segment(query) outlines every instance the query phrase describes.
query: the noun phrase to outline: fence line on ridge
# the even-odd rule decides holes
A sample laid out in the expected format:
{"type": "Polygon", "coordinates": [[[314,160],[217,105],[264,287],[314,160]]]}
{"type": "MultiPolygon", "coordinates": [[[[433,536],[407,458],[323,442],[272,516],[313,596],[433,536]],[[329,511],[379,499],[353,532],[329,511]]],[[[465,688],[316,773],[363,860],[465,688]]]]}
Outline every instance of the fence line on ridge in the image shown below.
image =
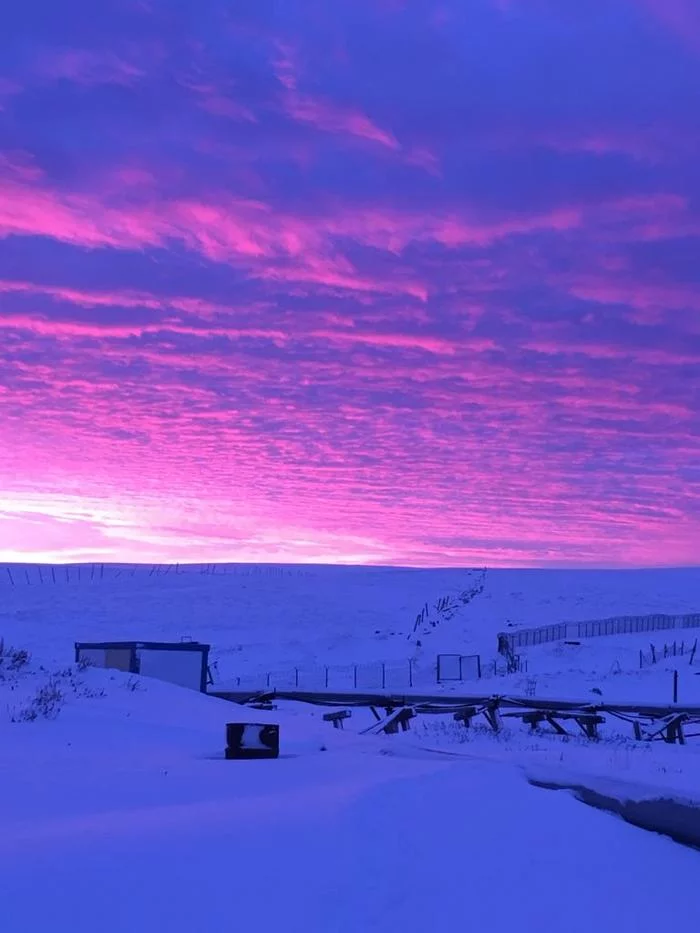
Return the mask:
{"type": "Polygon", "coordinates": [[[115,564],[94,562],[78,564],[0,564],[0,586],[12,587],[95,583],[136,577],[155,578],[166,576],[193,575],[278,578],[313,576],[312,571],[302,567],[243,564],[115,564]]]}

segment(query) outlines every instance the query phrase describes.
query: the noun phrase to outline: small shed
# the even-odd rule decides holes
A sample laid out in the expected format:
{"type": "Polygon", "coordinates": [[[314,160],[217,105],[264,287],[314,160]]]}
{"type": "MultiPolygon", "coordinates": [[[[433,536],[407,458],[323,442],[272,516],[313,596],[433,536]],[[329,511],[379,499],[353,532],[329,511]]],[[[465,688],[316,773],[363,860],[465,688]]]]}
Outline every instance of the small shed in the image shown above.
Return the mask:
{"type": "Polygon", "coordinates": [[[75,642],[75,662],[86,662],[96,667],[110,668],[151,677],[203,692],[207,691],[209,645],[192,641],[174,642],[154,642],[117,641],[113,642],[75,642]]]}

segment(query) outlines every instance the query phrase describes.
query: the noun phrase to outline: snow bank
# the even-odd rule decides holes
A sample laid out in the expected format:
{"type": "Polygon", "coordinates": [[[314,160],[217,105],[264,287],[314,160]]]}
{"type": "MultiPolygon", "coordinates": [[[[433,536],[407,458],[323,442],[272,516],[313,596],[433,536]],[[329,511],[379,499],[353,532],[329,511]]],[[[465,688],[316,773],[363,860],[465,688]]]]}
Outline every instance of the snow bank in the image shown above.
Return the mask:
{"type": "Polygon", "coordinates": [[[660,788],[613,780],[608,777],[559,773],[529,770],[528,779],[532,785],[552,790],[569,790],[579,800],[588,805],[620,816],[629,823],[650,831],[664,834],[679,842],[700,849],[700,798],[677,797],[660,788]]]}

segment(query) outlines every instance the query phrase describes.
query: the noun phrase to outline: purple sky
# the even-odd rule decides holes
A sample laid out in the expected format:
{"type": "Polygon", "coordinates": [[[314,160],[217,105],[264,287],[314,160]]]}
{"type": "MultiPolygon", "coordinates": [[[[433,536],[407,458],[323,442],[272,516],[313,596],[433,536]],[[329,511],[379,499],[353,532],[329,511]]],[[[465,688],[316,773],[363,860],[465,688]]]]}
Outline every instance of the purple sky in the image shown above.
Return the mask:
{"type": "Polygon", "coordinates": [[[557,563],[615,565],[696,563],[700,538],[700,4],[695,0],[240,0],[27,0],[7,6],[0,35],[0,559],[353,561],[436,565],[557,563]]]}

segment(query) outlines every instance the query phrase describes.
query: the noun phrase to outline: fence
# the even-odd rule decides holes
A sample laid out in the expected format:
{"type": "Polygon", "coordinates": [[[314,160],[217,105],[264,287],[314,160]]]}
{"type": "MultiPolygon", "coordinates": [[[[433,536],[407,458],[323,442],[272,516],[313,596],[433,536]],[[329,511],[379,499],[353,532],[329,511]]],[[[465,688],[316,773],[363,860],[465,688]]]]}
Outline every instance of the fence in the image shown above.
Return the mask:
{"type": "Polygon", "coordinates": [[[340,690],[350,689],[369,690],[387,689],[394,690],[412,688],[421,679],[411,659],[399,662],[372,662],[348,665],[320,665],[305,667],[299,666],[282,670],[255,673],[234,678],[232,684],[245,689],[284,689],[317,690],[331,689],[340,690]]]}
{"type": "Polygon", "coordinates": [[[482,663],[481,655],[439,654],[436,665],[418,667],[413,660],[389,662],[372,662],[348,665],[321,665],[304,667],[298,666],[282,670],[258,672],[233,678],[224,682],[232,687],[251,690],[284,689],[307,691],[338,690],[404,690],[419,686],[429,686],[434,684],[459,683],[501,676],[511,673],[522,673],[527,671],[527,661],[519,656],[512,656],[508,661],[498,660],[482,663]]]}
{"type": "Polygon", "coordinates": [[[515,673],[523,673],[527,671],[527,661],[520,656],[511,654],[507,660],[498,659],[481,663],[481,655],[439,654],[437,658],[437,683],[462,682],[472,680],[485,679],[515,673]]]}
{"type": "Polygon", "coordinates": [[[481,675],[482,679],[505,676],[509,674],[520,673],[526,673],[528,669],[528,664],[526,659],[519,655],[510,655],[507,660],[496,660],[487,662],[481,665],[481,675]]]}
{"type": "Polygon", "coordinates": [[[558,640],[596,637],[609,635],[632,634],[671,629],[692,628],[700,628],[700,613],[675,615],[658,614],[642,616],[623,616],[599,620],[560,623],[508,633],[498,633],[498,651],[502,654],[517,648],[531,647],[558,640]]]}
{"type": "Polygon", "coordinates": [[[693,643],[682,641],[678,642],[666,643],[659,647],[651,644],[650,649],[647,653],[640,649],[639,656],[641,669],[645,666],[651,666],[671,658],[687,658],[690,666],[692,666],[694,662],[697,650],[698,642],[696,637],[693,643]]]}
{"type": "Polygon", "coordinates": [[[312,571],[302,568],[271,565],[197,564],[120,564],[87,563],[81,564],[0,564],[0,586],[16,587],[42,585],[80,584],[137,577],[158,578],[169,575],[176,576],[191,574],[220,576],[295,577],[308,577],[313,575],[312,571]]]}
{"type": "Polygon", "coordinates": [[[465,680],[480,679],[482,675],[480,655],[438,654],[437,659],[437,682],[440,683],[452,681],[461,682],[465,680]]]}

